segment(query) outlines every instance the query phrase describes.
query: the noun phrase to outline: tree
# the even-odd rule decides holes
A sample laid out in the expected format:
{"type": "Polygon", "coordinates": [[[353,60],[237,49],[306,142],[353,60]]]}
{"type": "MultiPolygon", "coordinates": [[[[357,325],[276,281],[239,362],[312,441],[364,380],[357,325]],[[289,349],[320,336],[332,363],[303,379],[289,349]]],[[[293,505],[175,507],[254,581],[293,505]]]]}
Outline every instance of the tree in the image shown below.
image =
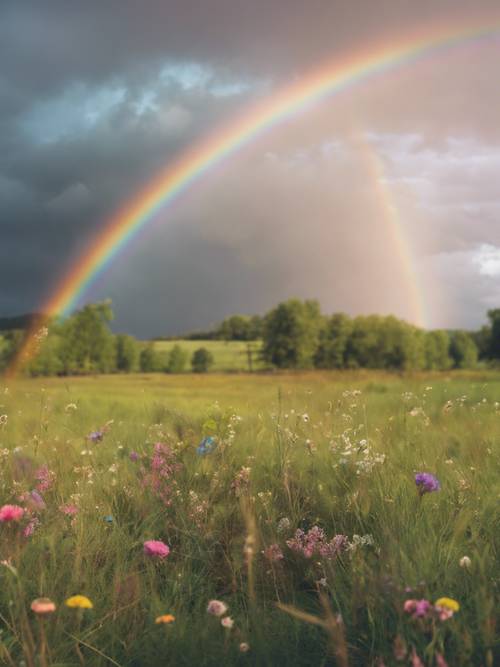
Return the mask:
{"type": "Polygon", "coordinates": [[[426,369],[431,370],[445,370],[451,368],[452,361],[449,355],[450,341],[449,334],[443,330],[426,331],[424,343],[426,369]]]}
{"type": "Polygon", "coordinates": [[[139,353],[137,342],[133,337],[125,334],[119,334],[115,336],[116,354],[116,365],[118,371],[128,372],[132,372],[137,369],[139,353]]]}
{"type": "Polygon", "coordinates": [[[326,325],[320,332],[319,341],[319,345],[314,356],[314,363],[317,368],[344,368],[346,364],[346,353],[348,341],[353,331],[353,322],[348,316],[342,313],[338,313],[331,316],[327,321],[326,325]]]}
{"type": "Polygon", "coordinates": [[[281,303],[266,315],[263,333],[263,343],[262,354],[264,359],[280,368],[312,368],[314,356],[318,347],[320,332],[324,325],[324,321],[317,301],[301,301],[297,299],[292,299],[281,303]]]}
{"type": "Polygon", "coordinates": [[[489,310],[487,314],[490,321],[491,329],[490,347],[489,354],[490,358],[495,359],[500,359],[500,309],[493,309],[489,310]]]}
{"type": "Polygon", "coordinates": [[[202,347],[198,349],[194,352],[192,356],[191,363],[192,368],[195,373],[202,373],[207,372],[214,362],[213,355],[207,349],[202,347]]]}
{"type": "Polygon", "coordinates": [[[141,351],[139,359],[139,363],[140,371],[145,373],[156,372],[160,370],[161,363],[160,358],[155,348],[153,343],[148,343],[141,351]]]}
{"type": "Polygon", "coordinates": [[[476,366],[478,359],[478,348],[471,336],[466,331],[456,331],[451,336],[449,352],[455,368],[472,368],[476,366]]]}
{"type": "Polygon", "coordinates": [[[69,318],[59,326],[58,331],[61,337],[60,357],[64,373],[104,373],[116,370],[116,350],[114,338],[109,328],[109,323],[113,318],[113,314],[110,301],[87,305],[69,318]]]}
{"type": "Polygon", "coordinates": [[[186,350],[179,345],[177,343],[171,350],[168,356],[168,361],[166,369],[166,372],[171,373],[182,373],[184,370],[187,363],[188,358],[188,354],[186,350]]]}

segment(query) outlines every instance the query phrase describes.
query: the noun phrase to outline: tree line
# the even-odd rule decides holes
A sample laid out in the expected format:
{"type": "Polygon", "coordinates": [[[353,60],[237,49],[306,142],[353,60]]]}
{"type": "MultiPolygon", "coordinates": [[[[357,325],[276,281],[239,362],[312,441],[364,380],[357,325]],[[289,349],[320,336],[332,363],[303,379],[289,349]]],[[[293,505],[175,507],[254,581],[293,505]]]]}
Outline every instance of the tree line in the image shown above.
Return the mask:
{"type": "MultiPolygon", "coordinates": [[[[426,331],[393,316],[374,315],[351,317],[343,313],[323,314],[317,301],[291,299],[279,304],[264,316],[233,315],[209,332],[204,332],[204,339],[232,341],[261,341],[260,355],[268,366],[283,369],[350,369],[361,368],[411,370],[446,370],[456,368],[474,368],[479,364],[500,363],[500,309],[488,311],[488,324],[476,332],[439,330],[426,331]]],[[[113,313],[110,302],[87,305],[64,320],[54,320],[48,324],[45,335],[40,337],[38,352],[24,370],[31,375],[63,375],[122,372],[156,372],[179,373],[190,369],[195,372],[207,372],[214,363],[213,355],[201,345],[191,356],[180,344],[175,344],[168,353],[158,351],[153,342],[145,343],[125,334],[113,334],[110,328],[113,313]]],[[[5,332],[0,338],[0,370],[7,368],[22,344],[26,331],[16,329],[5,332]]],[[[184,338],[198,339],[201,334],[192,334],[184,338]]]]}

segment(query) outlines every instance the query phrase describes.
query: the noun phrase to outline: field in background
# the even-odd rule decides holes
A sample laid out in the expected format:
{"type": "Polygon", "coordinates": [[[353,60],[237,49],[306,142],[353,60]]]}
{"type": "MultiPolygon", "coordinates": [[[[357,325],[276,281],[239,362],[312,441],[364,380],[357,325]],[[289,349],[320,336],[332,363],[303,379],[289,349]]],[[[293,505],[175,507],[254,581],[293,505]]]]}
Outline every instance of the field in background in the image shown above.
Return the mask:
{"type": "Polygon", "coordinates": [[[249,343],[241,341],[192,340],[178,339],[179,340],[157,341],[154,342],[154,346],[157,351],[167,354],[176,344],[180,346],[188,352],[189,358],[186,370],[191,370],[190,365],[191,357],[194,351],[202,347],[211,352],[214,358],[214,364],[211,370],[215,372],[245,372],[250,370],[249,365],[249,349],[251,352],[251,362],[253,370],[262,370],[266,368],[266,364],[260,360],[259,353],[261,346],[261,341],[253,341],[249,343]]]}
{"type": "Polygon", "coordinates": [[[30,511],[19,525],[0,523],[0,664],[52,665],[118,665],[130,667],[212,665],[379,667],[410,667],[413,650],[427,667],[437,667],[438,654],[451,667],[492,667],[500,657],[495,618],[499,601],[498,500],[500,496],[500,373],[399,374],[361,371],[357,372],[276,373],[267,375],[140,375],[23,380],[0,387],[0,502],[32,507],[23,494],[39,488],[46,508],[30,511]],[[448,621],[412,618],[403,608],[407,598],[436,600],[444,596],[458,600],[461,609],[448,621]],[[441,491],[418,497],[413,477],[416,471],[432,471],[441,481],[441,491]],[[40,624],[29,608],[33,599],[45,595],[58,603],[58,611],[40,624]],[[172,552],[164,561],[152,561],[142,553],[145,539],[167,542],[172,552]],[[205,611],[210,599],[223,600],[235,625],[229,630],[205,611]],[[297,529],[325,536],[314,543],[311,558],[293,546],[297,529]],[[75,593],[89,596],[95,608],[80,611],[64,607],[64,600],[75,593]],[[203,456],[196,449],[204,436],[213,436],[217,447],[203,456]],[[347,540],[339,552],[327,546],[335,535],[347,540]],[[162,613],[176,616],[168,626],[154,623],[162,613]],[[92,442],[87,436],[102,431],[102,442],[92,442]],[[464,555],[470,558],[470,568],[459,566],[464,555]],[[32,536],[21,535],[34,520],[32,536]]]}

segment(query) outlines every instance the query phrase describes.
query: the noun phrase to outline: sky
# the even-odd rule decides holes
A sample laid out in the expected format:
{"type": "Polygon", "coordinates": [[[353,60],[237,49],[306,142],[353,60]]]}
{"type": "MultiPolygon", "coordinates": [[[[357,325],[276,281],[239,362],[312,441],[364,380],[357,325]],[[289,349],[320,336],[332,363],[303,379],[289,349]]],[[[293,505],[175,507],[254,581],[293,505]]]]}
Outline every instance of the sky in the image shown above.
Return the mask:
{"type": "MultiPolygon", "coordinates": [[[[428,328],[477,328],[485,321],[488,308],[500,307],[500,140],[498,71],[500,35],[435,54],[368,80],[312,107],[261,136],[197,182],[172,205],[160,211],[84,293],[80,304],[111,298],[115,314],[114,329],[145,338],[207,328],[233,313],[263,313],[287,297],[317,298],[325,312],[393,314],[428,328]]],[[[500,23],[498,0],[375,0],[236,0],[130,1],[4,0],[0,5],[0,316],[39,311],[83,253],[100,235],[115,212],[136,196],[159,171],[198,142],[292,82],[298,82],[326,62],[336,62],[380,44],[394,45],[435,28],[500,23]]]]}

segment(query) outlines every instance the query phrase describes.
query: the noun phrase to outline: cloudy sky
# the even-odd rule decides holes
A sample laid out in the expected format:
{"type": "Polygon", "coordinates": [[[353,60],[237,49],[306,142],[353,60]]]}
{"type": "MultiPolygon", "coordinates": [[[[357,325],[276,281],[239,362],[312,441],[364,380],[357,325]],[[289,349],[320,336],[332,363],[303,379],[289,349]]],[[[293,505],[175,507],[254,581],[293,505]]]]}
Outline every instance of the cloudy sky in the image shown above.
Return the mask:
{"type": "MultiPolygon", "coordinates": [[[[391,313],[429,327],[476,327],[484,321],[486,309],[500,305],[500,141],[498,64],[500,60],[500,34],[437,52],[352,87],[267,132],[198,182],[175,203],[158,214],[85,293],[84,302],[111,297],[116,315],[115,329],[146,337],[206,327],[233,313],[262,313],[281,300],[293,296],[319,299],[326,312],[391,313]]],[[[498,0],[307,0],[175,0],[89,0],[78,2],[39,0],[2,0],[0,10],[0,316],[38,310],[117,209],[123,207],[161,169],[206,136],[291,82],[298,82],[325,62],[343,62],[357,52],[400,44],[441,26],[445,30],[476,25],[500,25],[498,0]]]]}

